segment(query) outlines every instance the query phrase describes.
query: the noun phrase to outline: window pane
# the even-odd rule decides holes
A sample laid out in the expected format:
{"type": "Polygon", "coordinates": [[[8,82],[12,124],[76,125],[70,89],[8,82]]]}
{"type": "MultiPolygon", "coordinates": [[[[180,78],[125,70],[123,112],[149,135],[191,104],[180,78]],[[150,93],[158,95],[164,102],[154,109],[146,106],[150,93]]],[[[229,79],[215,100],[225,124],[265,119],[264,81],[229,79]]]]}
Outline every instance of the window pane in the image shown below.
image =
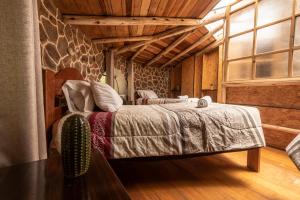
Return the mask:
{"type": "Polygon", "coordinates": [[[240,2],[235,4],[232,6],[231,7],[231,11],[237,10],[238,9],[246,5],[247,4],[254,2],[256,1],[254,0],[244,0],[240,1],[240,2]]]}
{"type": "Polygon", "coordinates": [[[288,75],[288,53],[280,53],[278,54],[273,54],[264,56],[260,56],[256,58],[256,77],[259,78],[272,78],[287,77],[288,75]]]}
{"type": "Polygon", "coordinates": [[[242,59],[244,60],[233,61],[228,63],[229,75],[229,80],[247,80],[251,79],[252,69],[252,59],[242,59]]]}
{"type": "Polygon", "coordinates": [[[258,18],[257,25],[260,26],[264,24],[268,23],[285,18],[286,17],[290,17],[292,13],[292,6],[293,0],[263,0],[259,2],[258,7],[258,18]]]}
{"type": "Polygon", "coordinates": [[[221,40],[223,37],[223,29],[220,30],[213,35],[216,40],[221,40]]]}
{"type": "Polygon", "coordinates": [[[230,38],[229,43],[229,50],[228,55],[229,59],[242,57],[245,56],[249,56],[252,54],[253,38],[253,32],[251,32],[232,38],[230,38]]]}
{"type": "Polygon", "coordinates": [[[231,15],[230,20],[230,35],[231,35],[245,31],[250,29],[254,27],[254,6],[249,6],[251,7],[248,7],[231,15]]]}
{"type": "Polygon", "coordinates": [[[300,44],[300,17],[298,17],[296,18],[296,22],[295,37],[294,44],[295,46],[299,46],[300,44]]]}
{"type": "Polygon", "coordinates": [[[257,42],[256,53],[260,53],[272,51],[282,49],[289,48],[289,44],[290,26],[290,20],[261,29],[260,28],[257,32],[257,42]]]}
{"type": "Polygon", "coordinates": [[[293,67],[294,71],[293,72],[294,76],[300,76],[300,50],[296,50],[298,51],[294,51],[293,62],[293,67]]]}

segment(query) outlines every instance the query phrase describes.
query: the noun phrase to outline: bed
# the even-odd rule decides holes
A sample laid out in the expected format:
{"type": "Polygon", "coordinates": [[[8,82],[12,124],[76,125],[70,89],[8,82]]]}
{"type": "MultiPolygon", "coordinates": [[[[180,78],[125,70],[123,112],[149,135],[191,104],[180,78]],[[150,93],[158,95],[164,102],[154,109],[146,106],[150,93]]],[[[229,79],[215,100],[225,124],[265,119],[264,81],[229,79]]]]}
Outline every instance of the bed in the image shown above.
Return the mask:
{"type": "MultiPolygon", "coordinates": [[[[124,106],[116,112],[94,112],[87,115],[91,126],[92,134],[93,148],[103,152],[108,159],[149,158],[162,158],[196,156],[235,151],[248,151],[247,158],[247,164],[248,168],[254,171],[259,171],[260,155],[260,148],[265,146],[265,142],[258,110],[255,108],[242,106],[218,104],[213,104],[206,108],[197,109],[194,102],[185,103],[150,105],[130,105],[124,106]]],[[[63,117],[65,109],[57,104],[57,99],[61,98],[61,87],[66,80],[82,80],[80,73],[75,69],[71,68],[67,68],[56,74],[48,70],[44,71],[45,108],[46,126],[48,135],[47,139],[51,137],[51,128],[55,121],[63,117]]]]}
{"type": "Polygon", "coordinates": [[[294,163],[300,172],[300,133],[286,148],[286,150],[289,156],[294,163]]]}

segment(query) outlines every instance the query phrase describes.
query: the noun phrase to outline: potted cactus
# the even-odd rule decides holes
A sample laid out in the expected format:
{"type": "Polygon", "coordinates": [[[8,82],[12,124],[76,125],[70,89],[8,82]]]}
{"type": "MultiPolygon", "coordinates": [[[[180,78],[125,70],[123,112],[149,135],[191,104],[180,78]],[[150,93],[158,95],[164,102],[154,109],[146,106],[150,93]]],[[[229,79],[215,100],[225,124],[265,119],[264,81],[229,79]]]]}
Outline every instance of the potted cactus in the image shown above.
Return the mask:
{"type": "Polygon", "coordinates": [[[91,147],[90,128],[89,124],[87,120],[83,115],[77,114],[72,114],[67,117],[63,123],[61,135],[61,150],[63,165],[64,172],[64,176],[68,178],[74,178],[85,174],[88,170],[90,162],[91,152],[91,147]]]}

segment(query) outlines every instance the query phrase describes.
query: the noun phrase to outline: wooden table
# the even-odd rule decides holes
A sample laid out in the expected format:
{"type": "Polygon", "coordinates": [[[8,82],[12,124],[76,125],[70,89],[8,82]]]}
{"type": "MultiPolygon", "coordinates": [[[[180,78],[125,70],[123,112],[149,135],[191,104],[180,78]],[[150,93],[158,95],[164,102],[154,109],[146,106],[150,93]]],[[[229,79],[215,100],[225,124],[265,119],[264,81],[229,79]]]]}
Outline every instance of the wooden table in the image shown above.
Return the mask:
{"type": "Polygon", "coordinates": [[[48,159],[0,169],[0,199],[7,200],[20,200],[24,199],[29,200],[53,200],[70,199],[74,200],[78,199],[117,200],[126,200],[130,198],[125,189],[107,162],[101,154],[93,152],[91,164],[88,173],[83,176],[72,180],[66,179],[63,176],[63,171],[60,157],[56,156],[48,159]]]}

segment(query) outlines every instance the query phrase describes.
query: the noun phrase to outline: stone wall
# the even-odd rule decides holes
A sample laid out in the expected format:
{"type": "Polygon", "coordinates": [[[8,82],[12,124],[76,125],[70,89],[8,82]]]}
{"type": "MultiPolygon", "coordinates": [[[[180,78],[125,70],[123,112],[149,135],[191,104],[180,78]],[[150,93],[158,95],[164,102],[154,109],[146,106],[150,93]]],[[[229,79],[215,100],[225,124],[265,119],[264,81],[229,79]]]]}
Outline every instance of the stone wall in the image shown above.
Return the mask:
{"type": "Polygon", "coordinates": [[[39,13],[40,35],[41,45],[42,63],[42,67],[57,72],[64,68],[71,67],[79,70],[86,80],[100,80],[101,75],[104,71],[104,56],[102,48],[93,44],[90,39],[85,36],[80,30],[69,25],[64,24],[61,19],[62,19],[58,9],[54,6],[51,0],[38,0],[39,6],[39,13]]]}
{"type": "Polygon", "coordinates": [[[168,97],[169,87],[169,72],[170,68],[166,67],[165,68],[149,67],[145,67],[139,64],[135,63],[134,64],[134,82],[135,90],[144,89],[148,89],[152,90],[157,93],[158,97],[168,97]]]}

